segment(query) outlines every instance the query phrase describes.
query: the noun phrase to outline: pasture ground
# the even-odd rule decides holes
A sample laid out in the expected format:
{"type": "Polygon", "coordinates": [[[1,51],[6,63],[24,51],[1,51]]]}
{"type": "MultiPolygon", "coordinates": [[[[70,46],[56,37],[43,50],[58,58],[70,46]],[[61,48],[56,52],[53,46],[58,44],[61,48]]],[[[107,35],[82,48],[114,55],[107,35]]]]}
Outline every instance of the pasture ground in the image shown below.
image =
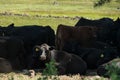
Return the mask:
{"type": "Polygon", "coordinates": [[[35,73],[37,74],[33,77],[30,77],[30,76],[23,73],[22,72],[20,73],[11,72],[11,73],[4,74],[6,73],[4,73],[0,74],[0,80],[111,80],[108,78],[101,77],[97,75],[94,75],[82,76],[78,74],[76,75],[72,75],[66,76],[68,75],[55,76],[49,77],[51,76],[47,77],[49,76],[45,77],[47,76],[42,76],[42,74],[40,73],[35,73]]]}
{"type": "Polygon", "coordinates": [[[64,24],[73,26],[78,20],[77,16],[78,17],[83,17],[91,19],[98,19],[104,17],[108,17],[114,19],[114,20],[118,18],[116,17],[120,17],[120,3],[119,3],[114,0],[112,2],[105,5],[101,7],[98,7],[94,8],[93,6],[96,0],[31,0],[33,1],[25,0],[0,0],[0,25],[2,26],[6,26],[10,24],[11,23],[15,23],[16,26],[27,25],[50,25],[55,31],[59,23],[60,24],[64,24]]]}

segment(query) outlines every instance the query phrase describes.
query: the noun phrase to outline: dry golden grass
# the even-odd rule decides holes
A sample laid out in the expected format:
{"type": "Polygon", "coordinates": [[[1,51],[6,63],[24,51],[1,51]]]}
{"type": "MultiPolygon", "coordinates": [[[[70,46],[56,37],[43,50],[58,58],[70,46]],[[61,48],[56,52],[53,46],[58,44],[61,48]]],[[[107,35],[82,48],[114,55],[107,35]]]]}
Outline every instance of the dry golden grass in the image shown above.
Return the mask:
{"type": "Polygon", "coordinates": [[[78,74],[76,75],[72,75],[66,76],[68,75],[55,76],[51,76],[50,78],[50,76],[45,78],[45,76],[41,76],[43,75],[40,73],[35,73],[37,74],[33,77],[29,77],[31,76],[27,75],[24,73],[23,72],[19,73],[12,72],[10,73],[1,73],[0,76],[0,80],[106,80],[110,80],[110,79],[98,76],[99,75],[89,76],[82,76],[78,74]],[[42,78],[44,77],[44,79],[42,78]]]}

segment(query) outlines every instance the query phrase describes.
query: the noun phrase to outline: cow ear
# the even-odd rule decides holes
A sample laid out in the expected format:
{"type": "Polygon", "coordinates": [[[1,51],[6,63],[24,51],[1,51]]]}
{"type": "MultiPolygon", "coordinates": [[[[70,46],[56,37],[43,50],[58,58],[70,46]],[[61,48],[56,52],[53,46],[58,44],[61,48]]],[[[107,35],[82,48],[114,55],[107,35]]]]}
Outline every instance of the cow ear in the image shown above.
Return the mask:
{"type": "Polygon", "coordinates": [[[54,46],[50,46],[49,49],[50,50],[56,49],[55,48],[54,46]]]}
{"type": "Polygon", "coordinates": [[[14,27],[14,23],[12,23],[8,25],[9,28],[13,28],[14,27]]]}

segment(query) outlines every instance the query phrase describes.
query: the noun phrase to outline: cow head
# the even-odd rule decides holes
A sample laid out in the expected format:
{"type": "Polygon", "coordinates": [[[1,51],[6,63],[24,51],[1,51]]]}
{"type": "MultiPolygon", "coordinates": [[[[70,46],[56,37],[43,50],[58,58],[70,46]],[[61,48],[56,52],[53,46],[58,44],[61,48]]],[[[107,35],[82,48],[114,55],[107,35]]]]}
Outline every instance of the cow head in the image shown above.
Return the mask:
{"type": "Polygon", "coordinates": [[[33,48],[33,54],[34,52],[33,56],[36,57],[40,58],[39,59],[44,61],[45,60],[49,59],[50,55],[50,50],[54,49],[53,48],[53,47],[48,45],[44,43],[45,44],[39,45],[41,46],[37,45],[33,48]]]}

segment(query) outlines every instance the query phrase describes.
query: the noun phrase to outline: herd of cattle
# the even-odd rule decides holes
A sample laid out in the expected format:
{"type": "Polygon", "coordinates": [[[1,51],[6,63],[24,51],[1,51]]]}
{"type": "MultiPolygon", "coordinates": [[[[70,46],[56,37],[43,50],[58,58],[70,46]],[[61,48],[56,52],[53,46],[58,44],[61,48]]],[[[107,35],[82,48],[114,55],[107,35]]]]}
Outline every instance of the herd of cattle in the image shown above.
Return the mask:
{"type": "Polygon", "coordinates": [[[96,20],[91,20],[81,17],[77,23],[73,26],[62,25],[62,24],[58,25],[56,33],[56,35],[54,31],[50,26],[39,26],[35,25],[21,26],[14,26],[14,24],[13,23],[9,25],[6,27],[0,27],[0,72],[10,72],[14,70],[33,69],[44,69],[45,67],[45,63],[49,62],[51,59],[55,59],[56,63],[55,64],[58,70],[59,74],[75,74],[79,73],[82,74],[86,74],[87,69],[95,69],[104,70],[98,67],[116,58],[120,57],[120,19],[118,18],[117,20],[113,21],[112,19],[108,18],[103,18],[96,20]]]}

